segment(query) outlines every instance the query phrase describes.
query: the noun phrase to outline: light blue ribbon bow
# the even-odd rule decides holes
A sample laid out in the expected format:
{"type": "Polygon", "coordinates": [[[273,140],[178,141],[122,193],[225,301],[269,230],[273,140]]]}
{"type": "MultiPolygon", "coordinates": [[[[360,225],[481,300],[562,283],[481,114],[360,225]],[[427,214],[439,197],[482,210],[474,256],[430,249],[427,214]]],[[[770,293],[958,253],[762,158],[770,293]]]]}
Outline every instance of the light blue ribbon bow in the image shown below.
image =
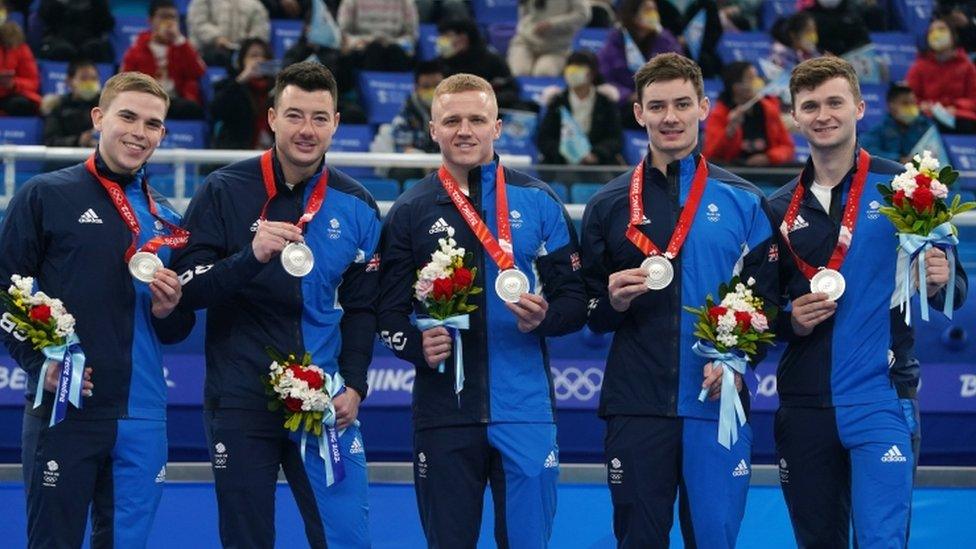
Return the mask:
{"type": "MultiPolygon", "coordinates": [[[[73,332],[62,345],[45,347],[41,350],[47,359],[61,363],[62,369],[55,395],[49,426],[53,426],[65,418],[68,402],[78,408],[82,408],[81,394],[85,361],[85,356],[81,348],[79,338],[73,332]]],[[[38,408],[43,402],[44,382],[50,362],[46,359],[41,368],[34,400],[33,408],[38,408]]]]}
{"type": "Polygon", "coordinates": [[[949,266],[949,276],[943,312],[947,318],[952,319],[955,284],[955,258],[954,249],[959,243],[950,223],[946,222],[936,227],[926,236],[899,233],[899,247],[905,254],[899,254],[897,272],[902,273],[902,280],[898,281],[901,288],[901,295],[899,301],[900,310],[905,310],[905,323],[910,325],[911,321],[910,301],[913,290],[911,282],[911,261],[918,259],[918,282],[920,298],[921,316],[924,321],[929,321],[927,292],[924,288],[926,277],[926,269],[924,255],[925,251],[936,246],[944,246],[949,266]]]}
{"type": "MultiPolygon", "coordinates": [[[[460,330],[469,330],[470,320],[469,314],[451,316],[443,320],[431,318],[420,318],[416,319],[416,325],[420,330],[425,331],[440,326],[444,326],[452,334],[453,344],[455,379],[455,392],[459,399],[460,392],[462,391],[464,382],[463,353],[460,330]]],[[[438,363],[437,371],[440,373],[445,373],[445,362],[438,363]]]]}
{"type": "MultiPolygon", "coordinates": [[[[738,441],[738,426],[746,424],[746,417],[743,406],[735,386],[734,372],[744,376],[747,363],[746,358],[731,352],[722,353],[709,344],[698,340],[691,349],[698,355],[722,366],[723,370],[722,383],[720,397],[720,407],[718,437],[719,444],[728,449],[738,441]]],[[[703,388],[699,395],[698,400],[703,403],[708,396],[709,388],[703,388]]]]}
{"type": "MultiPolygon", "coordinates": [[[[344,378],[337,372],[330,376],[327,372],[324,376],[324,389],[331,397],[322,419],[322,433],[318,439],[318,454],[323,461],[326,478],[326,487],[331,486],[343,480],[345,476],[345,470],[341,458],[341,453],[339,445],[339,439],[346,430],[336,430],[336,413],[333,401],[335,397],[345,392],[344,378]]],[[[303,430],[300,442],[300,453],[303,463],[305,459],[308,432],[303,430]]],[[[360,422],[356,420],[354,425],[358,426],[360,422]]]]}

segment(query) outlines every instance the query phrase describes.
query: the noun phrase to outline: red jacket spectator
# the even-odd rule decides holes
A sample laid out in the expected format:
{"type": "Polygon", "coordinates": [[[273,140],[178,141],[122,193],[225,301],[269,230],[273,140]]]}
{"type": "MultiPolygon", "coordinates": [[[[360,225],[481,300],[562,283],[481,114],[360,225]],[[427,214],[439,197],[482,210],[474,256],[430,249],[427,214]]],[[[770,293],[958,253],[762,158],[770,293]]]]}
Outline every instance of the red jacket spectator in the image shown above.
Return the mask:
{"type": "Polygon", "coordinates": [[[13,71],[13,86],[9,88],[0,87],[0,98],[5,98],[10,95],[19,95],[28,99],[36,105],[40,105],[41,97],[39,93],[40,79],[36,61],[27,43],[23,43],[12,48],[0,47],[0,72],[6,72],[13,71]]]}
{"type": "Polygon", "coordinates": [[[189,99],[198,104],[202,103],[199,87],[199,79],[206,72],[206,66],[192,45],[185,39],[180,43],[167,46],[167,75],[160,74],[155,57],[150,49],[151,31],[145,31],[139,35],[135,43],[125,54],[121,66],[120,71],[136,71],[151,75],[161,82],[166,75],[171,79],[177,95],[185,99],[189,99]]]}
{"type": "MultiPolygon", "coordinates": [[[[703,154],[708,160],[727,163],[737,161],[742,153],[743,129],[741,125],[730,138],[726,134],[730,109],[723,101],[718,100],[714,102],[706,123],[703,154]]],[[[770,95],[759,100],[765,122],[765,137],[768,148],[764,151],[773,166],[794,161],[795,146],[793,140],[780,117],[780,104],[778,99],[770,95]]]]}
{"type": "Polygon", "coordinates": [[[920,104],[940,102],[945,107],[955,107],[957,116],[976,121],[976,67],[962,48],[958,48],[946,62],[939,62],[932,51],[919,55],[908,71],[907,82],[914,92],[920,104]]]}

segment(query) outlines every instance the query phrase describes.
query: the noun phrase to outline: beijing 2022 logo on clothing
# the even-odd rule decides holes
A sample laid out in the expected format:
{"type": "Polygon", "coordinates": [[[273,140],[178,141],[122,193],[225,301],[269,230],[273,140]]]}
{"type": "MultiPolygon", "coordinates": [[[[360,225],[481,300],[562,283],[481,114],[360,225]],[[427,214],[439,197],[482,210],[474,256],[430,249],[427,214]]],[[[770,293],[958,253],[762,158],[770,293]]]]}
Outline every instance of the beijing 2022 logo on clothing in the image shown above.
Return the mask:
{"type": "Polygon", "coordinates": [[[554,393],[558,401],[565,401],[573,399],[581,401],[589,401],[598,395],[602,387],[604,373],[600,368],[590,367],[583,369],[575,367],[567,367],[560,369],[552,366],[550,370],[552,374],[554,393]]]}

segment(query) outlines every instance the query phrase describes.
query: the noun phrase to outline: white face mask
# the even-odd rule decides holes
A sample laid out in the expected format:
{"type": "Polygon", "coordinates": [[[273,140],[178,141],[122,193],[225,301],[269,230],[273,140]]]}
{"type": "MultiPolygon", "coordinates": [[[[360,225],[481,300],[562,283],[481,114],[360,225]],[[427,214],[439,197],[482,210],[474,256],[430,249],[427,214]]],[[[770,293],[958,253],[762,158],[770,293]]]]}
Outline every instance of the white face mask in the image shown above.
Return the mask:
{"type": "Polygon", "coordinates": [[[823,8],[828,9],[833,9],[839,6],[842,0],[818,0],[818,2],[823,8]]]}

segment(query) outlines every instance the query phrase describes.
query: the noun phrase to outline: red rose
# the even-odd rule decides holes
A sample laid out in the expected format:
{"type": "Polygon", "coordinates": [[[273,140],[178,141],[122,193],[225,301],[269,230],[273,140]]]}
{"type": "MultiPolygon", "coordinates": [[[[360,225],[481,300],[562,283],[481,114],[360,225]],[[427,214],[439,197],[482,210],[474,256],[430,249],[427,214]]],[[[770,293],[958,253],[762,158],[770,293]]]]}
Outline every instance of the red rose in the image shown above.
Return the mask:
{"type": "Polygon", "coordinates": [[[709,315],[713,321],[717,322],[718,318],[722,316],[727,312],[727,308],[722,306],[712,306],[708,311],[709,315]]]}
{"type": "Polygon", "coordinates": [[[455,291],[460,291],[466,289],[472,284],[473,278],[471,271],[463,266],[454,271],[453,276],[453,285],[455,291]]]}
{"type": "Polygon", "coordinates": [[[917,211],[922,212],[932,208],[934,201],[934,196],[929,188],[920,186],[915,191],[912,198],[912,204],[917,211]]]}
{"type": "Polygon", "coordinates": [[[930,188],[931,178],[923,173],[920,173],[915,176],[915,180],[919,188],[930,188]]]}
{"type": "Polygon", "coordinates": [[[904,203],[905,199],[905,194],[904,190],[898,190],[893,196],[892,201],[893,205],[897,207],[902,207],[904,203]]]}
{"type": "Polygon", "coordinates": [[[439,278],[433,281],[433,296],[435,300],[449,300],[453,295],[453,282],[451,278],[439,278]]]}
{"type": "Polygon", "coordinates": [[[746,329],[750,326],[751,322],[751,314],[747,312],[742,311],[738,312],[735,312],[735,316],[736,322],[740,328],[746,329]]]}
{"type": "Polygon", "coordinates": [[[51,310],[49,306],[41,304],[43,305],[38,305],[30,309],[29,314],[29,319],[42,323],[47,323],[51,318],[51,310]]]}
{"type": "Polygon", "coordinates": [[[299,398],[287,397],[284,400],[284,404],[287,410],[294,412],[302,412],[302,402],[299,398]]]}

